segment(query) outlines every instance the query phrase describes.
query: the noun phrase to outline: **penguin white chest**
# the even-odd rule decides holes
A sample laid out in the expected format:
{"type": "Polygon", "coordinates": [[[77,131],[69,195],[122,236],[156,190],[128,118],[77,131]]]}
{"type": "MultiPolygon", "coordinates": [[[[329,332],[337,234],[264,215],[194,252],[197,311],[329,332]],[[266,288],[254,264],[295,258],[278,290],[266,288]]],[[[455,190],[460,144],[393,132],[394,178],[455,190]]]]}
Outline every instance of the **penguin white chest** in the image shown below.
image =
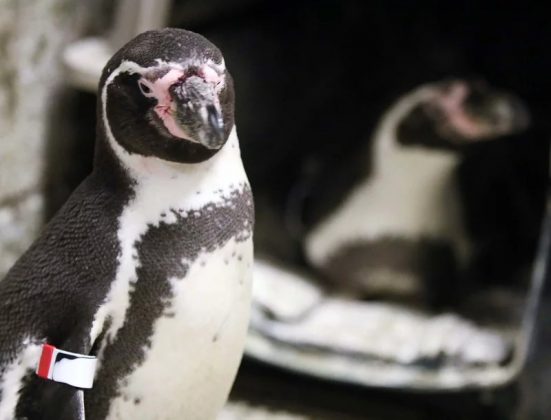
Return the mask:
{"type": "Polygon", "coordinates": [[[251,287],[252,240],[239,241],[232,239],[212,252],[203,252],[190,265],[185,277],[168,279],[172,288],[173,296],[163,315],[155,322],[151,345],[145,352],[145,360],[121,384],[119,397],[112,401],[108,419],[213,419],[225,402],[235,376],[242,354],[248,325],[251,287]]]}
{"type": "Polygon", "coordinates": [[[322,265],[345,245],[372,242],[386,238],[401,238],[414,241],[426,238],[433,238],[447,240],[455,244],[461,255],[466,253],[466,239],[460,211],[460,201],[457,189],[454,171],[458,161],[455,156],[442,153],[433,153],[420,150],[393,150],[384,156],[384,160],[370,178],[358,186],[335,211],[331,216],[312,231],[306,241],[306,251],[310,260],[315,264],[322,265]]]}

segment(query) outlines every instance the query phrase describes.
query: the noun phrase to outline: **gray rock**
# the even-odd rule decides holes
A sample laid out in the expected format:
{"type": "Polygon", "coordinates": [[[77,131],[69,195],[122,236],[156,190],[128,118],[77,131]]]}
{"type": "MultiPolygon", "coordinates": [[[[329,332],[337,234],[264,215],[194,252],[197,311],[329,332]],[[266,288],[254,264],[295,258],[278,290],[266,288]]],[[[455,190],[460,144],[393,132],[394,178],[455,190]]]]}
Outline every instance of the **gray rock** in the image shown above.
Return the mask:
{"type": "Polygon", "coordinates": [[[22,251],[28,246],[41,222],[42,199],[40,195],[43,177],[46,134],[49,122],[49,110],[52,104],[51,99],[56,88],[63,83],[63,71],[60,58],[62,49],[70,39],[74,37],[82,23],[81,8],[76,0],[0,0],[0,80],[0,277],[22,251]]]}
{"type": "Polygon", "coordinates": [[[0,207],[0,280],[16,260],[26,249],[36,236],[40,228],[42,220],[41,213],[43,201],[40,193],[35,192],[28,195],[23,198],[0,207]]]}

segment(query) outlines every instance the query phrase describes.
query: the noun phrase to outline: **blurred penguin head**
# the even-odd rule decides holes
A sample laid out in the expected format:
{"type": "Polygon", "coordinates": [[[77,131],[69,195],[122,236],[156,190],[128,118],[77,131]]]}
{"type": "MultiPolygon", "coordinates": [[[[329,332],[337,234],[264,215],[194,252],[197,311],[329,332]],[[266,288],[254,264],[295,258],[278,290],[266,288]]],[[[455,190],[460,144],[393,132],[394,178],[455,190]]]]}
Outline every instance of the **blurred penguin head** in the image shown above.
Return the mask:
{"type": "Polygon", "coordinates": [[[404,100],[410,104],[397,123],[396,134],[398,142],[404,145],[417,145],[435,148],[460,149],[466,145],[482,141],[495,139],[522,131],[529,125],[529,114],[522,101],[511,93],[496,89],[480,81],[451,80],[426,85],[405,96],[398,104],[404,100]]]}

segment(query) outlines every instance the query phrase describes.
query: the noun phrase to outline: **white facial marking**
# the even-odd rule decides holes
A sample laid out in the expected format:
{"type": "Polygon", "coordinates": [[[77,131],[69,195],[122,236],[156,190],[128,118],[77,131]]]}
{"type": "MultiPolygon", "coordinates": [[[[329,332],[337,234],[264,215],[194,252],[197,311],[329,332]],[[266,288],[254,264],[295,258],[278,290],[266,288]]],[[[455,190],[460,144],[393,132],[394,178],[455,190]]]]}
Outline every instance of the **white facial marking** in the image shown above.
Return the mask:
{"type": "Polygon", "coordinates": [[[22,349],[15,360],[7,366],[1,378],[0,387],[2,397],[0,401],[0,420],[13,420],[15,417],[15,411],[19,397],[19,393],[23,386],[23,381],[25,377],[30,371],[35,369],[40,358],[41,348],[40,344],[33,344],[37,340],[26,339],[22,345],[22,349]]]}
{"type": "Polygon", "coordinates": [[[460,258],[466,256],[468,247],[460,210],[459,199],[454,180],[454,172],[459,162],[459,157],[451,152],[412,146],[404,147],[396,142],[396,126],[417,105],[434,97],[434,87],[425,86],[402,98],[384,115],[374,136],[373,169],[371,176],[353,190],[335,211],[309,234],[306,241],[306,251],[310,261],[317,266],[322,265],[340,249],[347,244],[376,240],[380,238],[404,238],[414,240],[425,238],[447,239],[455,243],[460,258]]]}
{"type": "Polygon", "coordinates": [[[124,73],[134,74],[137,73],[141,75],[145,74],[148,69],[137,64],[137,63],[126,60],[121,63],[117,69],[114,69],[106,80],[101,93],[102,109],[102,114],[101,116],[109,143],[120,159],[119,153],[125,153],[129,155],[116,141],[111,128],[107,115],[107,93],[108,87],[119,74],[124,73]]]}

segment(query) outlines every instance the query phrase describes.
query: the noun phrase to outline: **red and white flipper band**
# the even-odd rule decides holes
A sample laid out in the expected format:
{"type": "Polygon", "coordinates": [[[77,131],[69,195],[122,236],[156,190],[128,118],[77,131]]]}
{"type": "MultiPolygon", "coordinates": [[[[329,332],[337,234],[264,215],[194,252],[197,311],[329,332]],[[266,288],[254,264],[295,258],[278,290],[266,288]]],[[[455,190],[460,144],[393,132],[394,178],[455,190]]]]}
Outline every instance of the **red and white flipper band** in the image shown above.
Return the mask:
{"type": "Polygon", "coordinates": [[[92,388],[96,366],[97,358],[92,356],[74,353],[62,350],[48,344],[44,344],[36,373],[39,377],[50,380],[67,384],[78,388],[87,389],[92,388]]]}

